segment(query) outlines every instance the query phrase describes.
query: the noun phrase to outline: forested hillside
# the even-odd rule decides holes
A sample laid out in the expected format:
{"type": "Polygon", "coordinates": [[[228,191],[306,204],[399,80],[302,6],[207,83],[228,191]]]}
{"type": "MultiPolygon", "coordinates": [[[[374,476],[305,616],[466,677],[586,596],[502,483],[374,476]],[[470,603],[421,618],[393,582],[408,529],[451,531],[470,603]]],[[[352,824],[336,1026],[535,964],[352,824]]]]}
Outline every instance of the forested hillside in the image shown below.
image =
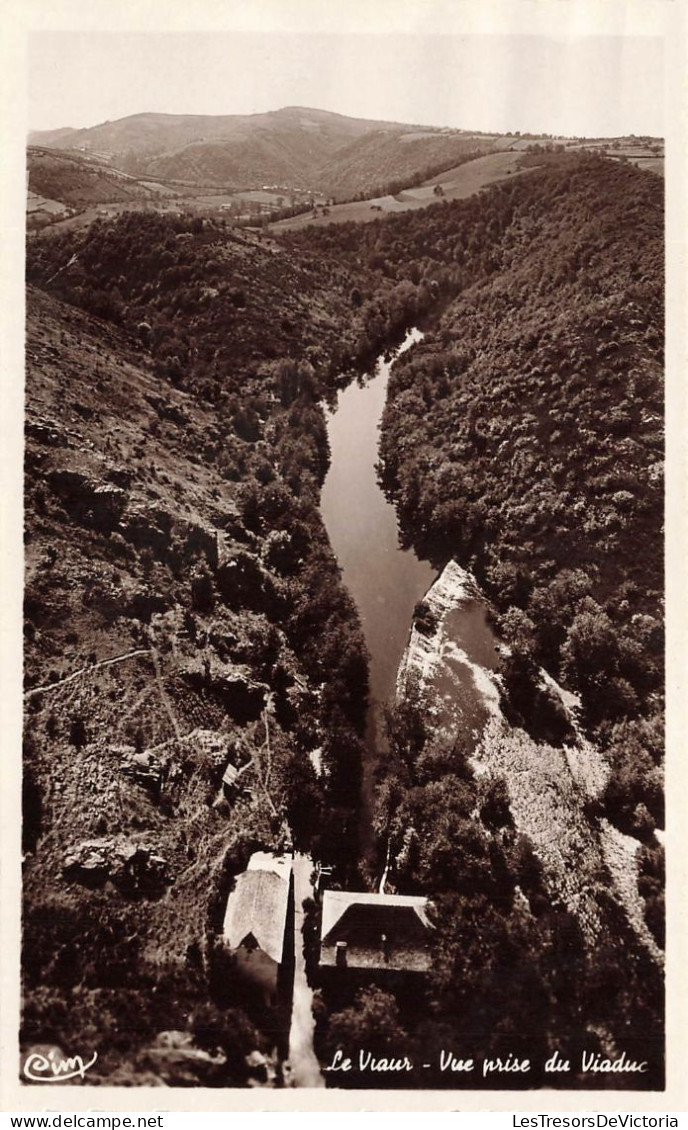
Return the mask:
{"type": "Polygon", "coordinates": [[[348,874],[356,862],[358,790],[367,684],[366,654],[354,606],[343,588],[316,504],[329,453],[320,400],[330,387],[341,353],[357,353],[359,332],[349,306],[347,273],[325,290],[320,272],[273,246],[197,223],[130,214],[115,224],[95,224],[85,236],[32,242],[27,273],[44,289],[29,288],[27,358],[24,836],[25,870],[24,1045],[77,1046],[87,1028],[99,1060],[91,1080],[242,1086],[248,1076],[245,1054],[272,1046],[262,1033],[284,1030],[284,1022],[246,1001],[214,945],[233,875],[244,867],[252,849],[296,845],[348,874]],[[171,1029],[183,1045],[161,1045],[158,1034],[171,1029]],[[222,787],[225,772],[238,773],[236,790],[222,787]]]}
{"type": "Polygon", "coordinates": [[[535,708],[534,671],[539,663],[581,696],[585,723],[609,751],[616,770],[605,801],[610,818],[630,832],[662,822],[662,792],[658,780],[663,680],[662,580],[663,418],[663,185],[655,176],[596,157],[552,155],[548,167],[471,199],[363,226],[342,225],[290,238],[365,263],[375,276],[375,286],[360,295],[361,313],[374,336],[407,285],[418,309],[446,309],[423,343],[399,361],[391,380],[381,443],[381,481],[397,502],[403,537],[439,565],[453,556],[472,568],[502,612],[500,628],[514,649],[506,679],[515,714],[527,723],[535,708]]]}
{"type": "Polygon", "coordinates": [[[663,462],[663,290],[661,185],[650,175],[605,165],[549,174],[511,194],[506,188],[494,194],[499,269],[463,293],[447,310],[440,331],[395,370],[381,448],[384,482],[398,500],[403,528],[434,557],[454,554],[474,568],[501,610],[500,628],[514,649],[506,680],[514,710],[527,720],[536,705],[530,686],[537,663],[581,696],[584,723],[609,751],[615,770],[605,799],[608,816],[624,830],[644,835],[663,824],[662,790],[658,776],[663,682],[662,580],[663,462]]]}

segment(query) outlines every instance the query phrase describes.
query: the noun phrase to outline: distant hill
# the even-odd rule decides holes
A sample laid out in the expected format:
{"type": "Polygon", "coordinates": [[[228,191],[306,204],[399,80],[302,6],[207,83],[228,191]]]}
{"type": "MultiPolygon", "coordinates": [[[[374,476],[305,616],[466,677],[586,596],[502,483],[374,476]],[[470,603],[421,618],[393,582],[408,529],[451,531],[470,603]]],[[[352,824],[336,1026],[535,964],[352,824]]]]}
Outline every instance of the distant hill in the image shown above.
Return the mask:
{"type": "Polygon", "coordinates": [[[51,147],[66,145],[70,144],[74,134],[81,132],[71,127],[67,127],[54,130],[31,131],[29,135],[29,143],[32,145],[47,145],[51,147]]]}
{"type": "Polygon", "coordinates": [[[271,184],[297,189],[307,189],[340,198],[375,190],[392,175],[406,181],[464,157],[469,149],[487,152],[496,146],[496,139],[473,137],[465,132],[390,122],[352,118],[316,109],[289,107],[263,114],[218,116],[180,115],[143,113],[82,130],[64,129],[31,133],[29,144],[88,155],[131,174],[242,189],[271,184]]]}
{"type": "Polygon", "coordinates": [[[180,115],[157,113],[141,113],[83,129],[61,129],[29,134],[29,144],[56,145],[60,148],[68,137],[72,146],[93,150],[98,148],[121,153],[129,151],[140,153],[173,150],[198,141],[232,140],[263,130],[273,132],[304,131],[325,145],[332,141],[336,146],[375,129],[407,130],[412,127],[398,123],[353,118],[321,110],[298,107],[287,107],[279,110],[249,115],[180,115]]]}
{"type": "Polygon", "coordinates": [[[30,146],[27,155],[29,192],[73,206],[85,204],[159,197],[164,186],[143,183],[133,176],[105,163],[70,151],[30,146]]]}

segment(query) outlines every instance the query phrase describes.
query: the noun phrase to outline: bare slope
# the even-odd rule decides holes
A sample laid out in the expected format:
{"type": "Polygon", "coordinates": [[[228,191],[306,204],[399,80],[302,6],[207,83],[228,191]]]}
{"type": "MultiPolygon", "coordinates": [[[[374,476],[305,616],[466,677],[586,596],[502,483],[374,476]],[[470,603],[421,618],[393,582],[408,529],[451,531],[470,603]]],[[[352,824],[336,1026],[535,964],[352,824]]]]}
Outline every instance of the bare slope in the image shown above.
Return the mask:
{"type": "Polygon", "coordinates": [[[416,187],[407,187],[398,192],[317,208],[310,212],[277,222],[271,226],[277,231],[301,229],[313,225],[321,227],[334,223],[355,222],[362,223],[371,222],[383,214],[393,214],[421,209],[442,200],[450,201],[464,199],[512,175],[520,175],[528,170],[522,168],[520,154],[509,151],[491,153],[467,159],[460,164],[429,178],[416,187]]]}
{"type": "MultiPolygon", "coordinates": [[[[24,919],[24,1042],[81,1046],[88,1028],[89,1046],[100,1055],[93,1077],[119,1082],[166,1076],[162,1063],[150,1067],[156,1033],[164,1029],[190,1030],[192,1010],[210,999],[203,961],[212,902],[223,874],[227,849],[247,834],[269,844],[279,835],[280,785],[276,776],[271,791],[258,788],[265,731],[262,713],[271,678],[259,655],[283,647],[264,615],[218,609],[213,617],[199,611],[192,570],[203,576],[216,560],[217,539],[242,533],[232,489],[216,467],[198,465],[217,429],[211,413],[166,387],[143,366],[121,334],[40,294],[30,294],[27,352],[26,734],[24,773],[25,914],[24,919]],[[222,773],[229,760],[255,763],[245,777],[250,791],[229,816],[218,801],[222,773]]],[[[190,1073],[194,1081],[209,1081],[225,1068],[199,1061],[190,1073]]],[[[270,718],[275,744],[281,728],[270,718]]],[[[259,568],[254,546],[245,551],[259,568]]]]}

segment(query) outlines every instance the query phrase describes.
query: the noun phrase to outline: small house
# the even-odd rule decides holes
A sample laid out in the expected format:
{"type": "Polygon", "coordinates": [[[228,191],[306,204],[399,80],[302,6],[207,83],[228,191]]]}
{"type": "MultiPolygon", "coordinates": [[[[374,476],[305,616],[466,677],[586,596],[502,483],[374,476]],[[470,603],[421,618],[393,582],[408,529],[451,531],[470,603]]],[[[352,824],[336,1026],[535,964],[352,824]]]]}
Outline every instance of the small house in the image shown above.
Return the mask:
{"type": "Polygon", "coordinates": [[[326,890],[323,897],[322,912],[320,966],[344,969],[426,972],[430,967],[429,941],[433,927],[427,915],[428,898],[416,896],[326,890]]]}
{"type": "Polygon", "coordinates": [[[226,767],[223,776],[222,781],[224,796],[228,799],[234,799],[239,791],[240,785],[239,781],[240,777],[239,769],[230,761],[226,767]]]}
{"type": "Polygon", "coordinates": [[[235,886],[228,899],[223,930],[224,939],[235,956],[238,972],[261,991],[266,1004],[276,1005],[278,996],[278,980],[285,949],[285,933],[287,925],[290,896],[293,857],[289,854],[279,855],[257,851],[251,857],[245,871],[236,877],[235,886]]]}

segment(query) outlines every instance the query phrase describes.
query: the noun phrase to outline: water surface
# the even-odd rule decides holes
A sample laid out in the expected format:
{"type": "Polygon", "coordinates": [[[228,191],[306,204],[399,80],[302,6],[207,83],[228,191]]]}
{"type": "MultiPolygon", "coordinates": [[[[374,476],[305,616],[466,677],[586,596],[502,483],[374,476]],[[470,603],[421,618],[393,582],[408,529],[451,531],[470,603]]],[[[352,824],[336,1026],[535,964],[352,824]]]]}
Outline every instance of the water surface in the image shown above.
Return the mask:
{"type": "MultiPolygon", "coordinates": [[[[412,549],[400,549],[395,508],[384,496],[376,475],[380,426],[393,359],[379,358],[373,377],[350,385],[338,394],[336,407],[326,416],[332,461],[322,489],[321,508],[331,545],[342,569],[342,580],[357,605],[369,654],[370,701],[366,734],[367,755],[363,769],[361,805],[361,852],[373,860],[376,843],[372,828],[375,793],[375,768],[386,748],[381,707],[394,699],[398,669],[409,640],[415,604],[423,598],[437,576],[429,563],[418,559],[412,549]]],[[[435,692],[445,707],[442,720],[471,748],[489,715],[481,672],[496,670],[500,662],[484,604],[470,597],[448,613],[444,623],[445,648],[443,662],[435,677],[435,692]]],[[[423,338],[420,330],[411,330],[394,356],[423,338]]]]}
{"type": "MultiPolygon", "coordinates": [[[[370,683],[371,705],[383,703],[393,695],[398,667],[408,640],[414,606],[423,596],[434,579],[434,572],[428,563],[419,560],[411,550],[400,550],[395,508],[385,497],[378,483],[375,466],[378,459],[379,429],[392,362],[380,358],[373,377],[365,383],[353,383],[338,394],[336,410],[328,415],[327,423],[331,454],[330,467],[322,489],[321,509],[332,547],[343,570],[343,581],[357,605],[370,655],[370,683]]],[[[412,329],[395,355],[422,338],[420,331],[412,329]]]]}

